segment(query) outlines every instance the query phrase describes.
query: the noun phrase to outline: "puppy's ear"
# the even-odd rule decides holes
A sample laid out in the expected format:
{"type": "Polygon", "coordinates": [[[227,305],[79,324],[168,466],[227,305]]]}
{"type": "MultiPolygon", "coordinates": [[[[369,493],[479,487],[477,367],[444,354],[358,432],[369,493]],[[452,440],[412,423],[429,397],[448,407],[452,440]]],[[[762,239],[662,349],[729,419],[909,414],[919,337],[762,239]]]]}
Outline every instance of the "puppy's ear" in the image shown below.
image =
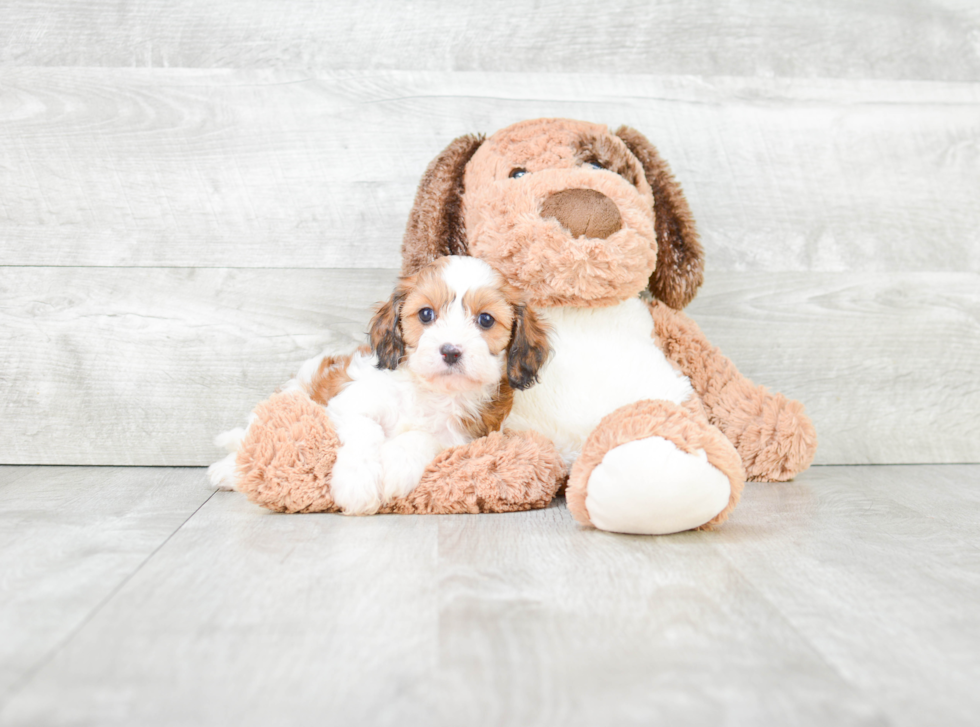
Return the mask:
{"type": "Polygon", "coordinates": [[[508,382],[513,389],[522,390],[528,388],[537,382],[538,371],[551,353],[548,337],[548,327],[533,310],[521,303],[513,306],[514,315],[507,359],[507,370],[508,382]]]}
{"type": "Polygon", "coordinates": [[[405,346],[400,323],[401,308],[408,291],[403,284],[398,286],[389,300],[381,304],[377,309],[370,326],[370,337],[372,348],[378,359],[377,368],[395,370],[405,354],[405,346]]]}
{"type": "Polygon", "coordinates": [[[468,247],[462,213],[463,176],[466,166],[485,138],[481,135],[466,135],[456,139],[431,162],[424,174],[418,188],[403,240],[402,251],[402,271],[404,275],[414,274],[425,265],[443,255],[468,255],[468,247]]]}
{"type": "Polygon", "coordinates": [[[676,309],[682,309],[693,299],[703,280],[703,252],[689,206],[679,185],[653,145],[639,132],[623,125],[614,133],[622,140],[644,168],[646,180],[653,190],[655,226],[658,248],[656,268],[647,285],[653,297],[676,309]]]}

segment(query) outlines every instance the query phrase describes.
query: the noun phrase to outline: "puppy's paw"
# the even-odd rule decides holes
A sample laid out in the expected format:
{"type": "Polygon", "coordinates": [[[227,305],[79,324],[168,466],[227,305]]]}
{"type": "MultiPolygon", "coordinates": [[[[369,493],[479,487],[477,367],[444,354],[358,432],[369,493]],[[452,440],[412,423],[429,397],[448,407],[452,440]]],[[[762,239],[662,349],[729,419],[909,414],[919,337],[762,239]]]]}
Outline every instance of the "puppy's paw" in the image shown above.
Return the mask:
{"type": "Polygon", "coordinates": [[[230,491],[235,489],[236,475],[235,467],[236,453],[232,452],[222,459],[210,465],[207,472],[208,480],[210,487],[222,491],[230,491]]]}
{"type": "Polygon", "coordinates": [[[381,450],[381,462],[383,470],[382,497],[384,502],[407,495],[418,485],[427,466],[443,448],[437,440],[428,433],[420,431],[409,431],[386,441],[381,450]]]}
{"type": "Polygon", "coordinates": [[[215,446],[226,451],[231,453],[236,452],[240,444],[246,435],[246,428],[239,427],[234,429],[220,433],[215,437],[214,442],[215,446]]]}
{"type": "Polygon", "coordinates": [[[351,447],[345,446],[340,449],[331,474],[330,494],[336,504],[346,515],[367,515],[376,513],[382,503],[380,494],[383,472],[377,453],[369,454],[351,451],[351,447]]]}

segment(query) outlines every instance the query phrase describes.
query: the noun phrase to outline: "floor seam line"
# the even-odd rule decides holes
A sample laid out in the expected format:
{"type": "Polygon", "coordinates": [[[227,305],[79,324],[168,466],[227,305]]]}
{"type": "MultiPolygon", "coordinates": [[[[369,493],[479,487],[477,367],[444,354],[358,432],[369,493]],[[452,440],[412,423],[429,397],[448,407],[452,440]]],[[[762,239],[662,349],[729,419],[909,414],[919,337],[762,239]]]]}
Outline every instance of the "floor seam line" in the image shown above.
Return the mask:
{"type": "Polygon", "coordinates": [[[98,603],[69,633],[32,667],[26,671],[21,677],[9,687],[0,708],[0,717],[18,694],[26,688],[39,672],[51,662],[94,618],[142,569],[214,496],[218,490],[215,490],[191,513],[155,548],[98,603]]]}
{"type": "Polygon", "coordinates": [[[726,550],[724,542],[720,543],[715,542],[711,546],[734,571],[739,579],[749,587],[781,620],[811,651],[818,661],[840,679],[842,683],[854,691],[855,695],[874,708],[877,717],[888,719],[887,714],[876,697],[855,683],[843,673],[838,665],[807,635],[800,630],[796,623],[773,602],[742,570],[726,550]]]}

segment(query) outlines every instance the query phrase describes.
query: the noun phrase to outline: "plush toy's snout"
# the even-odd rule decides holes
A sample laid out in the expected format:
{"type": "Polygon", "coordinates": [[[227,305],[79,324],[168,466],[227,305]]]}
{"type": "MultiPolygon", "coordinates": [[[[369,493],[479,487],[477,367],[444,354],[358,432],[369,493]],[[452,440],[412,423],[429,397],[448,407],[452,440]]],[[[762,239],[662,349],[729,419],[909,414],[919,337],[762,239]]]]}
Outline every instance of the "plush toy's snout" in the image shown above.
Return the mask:
{"type": "Polygon", "coordinates": [[[622,217],[616,204],[607,196],[593,189],[576,188],[558,191],[546,198],[542,206],[541,213],[542,218],[554,218],[567,229],[573,238],[586,237],[604,240],[622,227],[622,217]]]}

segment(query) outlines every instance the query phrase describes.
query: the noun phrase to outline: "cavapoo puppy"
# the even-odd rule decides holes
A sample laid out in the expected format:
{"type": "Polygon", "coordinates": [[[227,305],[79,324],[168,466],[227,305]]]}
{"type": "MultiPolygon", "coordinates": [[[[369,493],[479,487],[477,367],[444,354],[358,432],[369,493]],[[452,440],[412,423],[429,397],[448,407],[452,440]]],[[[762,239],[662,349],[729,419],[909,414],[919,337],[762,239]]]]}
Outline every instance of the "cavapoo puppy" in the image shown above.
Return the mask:
{"type": "MultiPolygon", "coordinates": [[[[465,444],[500,428],[512,407],[514,389],[525,389],[536,382],[538,371],[550,353],[546,327],[526,305],[522,295],[486,263],[473,257],[450,256],[437,259],[412,276],[402,278],[390,299],[379,307],[370,325],[371,345],[346,356],[321,355],[307,361],[283,391],[299,390],[324,406],[342,444],[331,474],[331,496],[346,515],[373,514],[385,503],[410,493],[418,484],[427,465],[444,449],[465,444]]],[[[239,429],[220,435],[215,442],[232,452],[208,470],[212,485],[225,489],[234,489],[236,450],[246,431],[239,429]]]]}

